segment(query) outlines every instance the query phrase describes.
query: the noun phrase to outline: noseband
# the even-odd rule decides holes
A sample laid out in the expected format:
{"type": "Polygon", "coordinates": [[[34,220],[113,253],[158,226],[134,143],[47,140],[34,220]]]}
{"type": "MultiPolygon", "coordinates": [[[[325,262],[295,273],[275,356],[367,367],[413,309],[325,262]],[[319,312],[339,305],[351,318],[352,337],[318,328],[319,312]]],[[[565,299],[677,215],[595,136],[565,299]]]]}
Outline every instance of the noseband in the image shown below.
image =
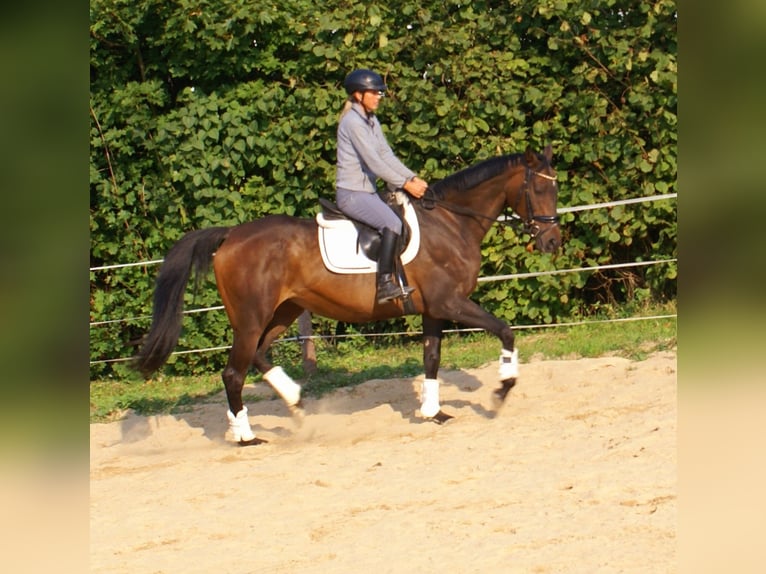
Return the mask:
{"type": "Polygon", "coordinates": [[[530,179],[532,175],[541,177],[554,182],[557,180],[557,176],[552,176],[532,170],[529,166],[525,168],[525,179],[521,189],[521,193],[519,193],[514,211],[519,214],[518,205],[523,195],[526,202],[526,207],[527,219],[523,221],[523,231],[535,239],[540,232],[540,228],[537,223],[541,223],[552,224],[542,232],[546,233],[559,223],[559,215],[535,215],[530,196],[530,179]]]}

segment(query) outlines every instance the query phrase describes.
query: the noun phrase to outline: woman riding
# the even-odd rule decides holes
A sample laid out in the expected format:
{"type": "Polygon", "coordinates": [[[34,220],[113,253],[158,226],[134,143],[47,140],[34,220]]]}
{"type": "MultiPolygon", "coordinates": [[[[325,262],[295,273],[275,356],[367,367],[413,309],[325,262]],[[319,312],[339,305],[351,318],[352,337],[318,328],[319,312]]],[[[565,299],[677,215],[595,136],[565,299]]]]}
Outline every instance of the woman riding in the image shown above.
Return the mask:
{"type": "Polygon", "coordinates": [[[337,134],[336,203],[345,214],[378,230],[382,237],[378,262],[376,298],[379,304],[401,297],[407,297],[414,289],[409,287],[403,289],[395,279],[394,270],[394,260],[397,244],[402,231],[402,221],[377,193],[377,178],[381,179],[394,189],[402,189],[417,199],[422,197],[429,185],[408,168],[395,156],[384,135],[375,113],[387,88],[381,76],[370,69],[358,69],[348,74],[343,84],[349,97],[341,114],[337,134]]]}

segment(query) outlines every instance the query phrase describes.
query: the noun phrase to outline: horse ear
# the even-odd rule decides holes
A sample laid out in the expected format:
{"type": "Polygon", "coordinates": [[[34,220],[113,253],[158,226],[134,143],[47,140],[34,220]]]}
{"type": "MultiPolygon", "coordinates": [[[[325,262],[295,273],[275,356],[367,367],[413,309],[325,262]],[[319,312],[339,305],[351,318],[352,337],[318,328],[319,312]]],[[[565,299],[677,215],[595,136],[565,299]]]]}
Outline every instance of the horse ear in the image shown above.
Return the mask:
{"type": "Polygon", "coordinates": [[[545,147],[544,152],[544,156],[549,164],[551,163],[552,159],[552,148],[551,144],[549,144],[545,147]]]}
{"type": "Polygon", "coordinates": [[[538,161],[537,155],[530,146],[527,146],[524,156],[525,161],[526,165],[533,168],[537,165],[538,161]]]}

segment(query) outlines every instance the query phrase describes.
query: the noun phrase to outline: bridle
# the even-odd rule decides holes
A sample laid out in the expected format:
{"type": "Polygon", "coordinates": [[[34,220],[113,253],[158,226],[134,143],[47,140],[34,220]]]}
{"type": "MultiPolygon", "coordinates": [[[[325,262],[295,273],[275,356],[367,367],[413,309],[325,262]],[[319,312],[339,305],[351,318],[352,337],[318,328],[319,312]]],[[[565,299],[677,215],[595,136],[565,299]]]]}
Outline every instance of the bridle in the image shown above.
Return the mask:
{"type": "Polygon", "coordinates": [[[533,170],[529,167],[525,167],[525,179],[521,191],[518,195],[514,211],[519,214],[518,205],[523,195],[526,201],[527,212],[527,219],[523,221],[523,231],[535,239],[540,232],[540,228],[537,223],[545,223],[552,224],[543,231],[543,234],[549,231],[559,223],[559,215],[535,215],[530,196],[530,176],[537,176],[555,182],[557,181],[557,176],[552,176],[533,170]]]}
{"type": "Polygon", "coordinates": [[[427,190],[426,194],[419,200],[425,209],[432,209],[437,205],[449,211],[460,214],[488,220],[512,227],[521,223],[523,232],[529,234],[534,240],[540,232],[540,228],[536,223],[546,223],[551,225],[545,229],[544,234],[559,224],[559,215],[538,215],[534,214],[530,193],[531,176],[538,176],[553,182],[557,181],[557,177],[542,173],[525,166],[525,177],[512,212],[519,213],[518,207],[523,195],[526,202],[526,208],[527,218],[523,220],[517,215],[506,215],[503,221],[492,218],[468,208],[452,204],[437,197],[437,193],[430,186],[427,190]]]}

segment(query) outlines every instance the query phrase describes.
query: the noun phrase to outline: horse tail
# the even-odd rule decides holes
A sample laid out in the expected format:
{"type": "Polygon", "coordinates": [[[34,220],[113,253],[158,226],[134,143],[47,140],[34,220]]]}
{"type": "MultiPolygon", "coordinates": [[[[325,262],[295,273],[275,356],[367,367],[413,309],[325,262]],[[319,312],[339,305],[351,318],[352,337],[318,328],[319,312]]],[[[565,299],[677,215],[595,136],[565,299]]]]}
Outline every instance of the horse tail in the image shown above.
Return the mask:
{"type": "Polygon", "coordinates": [[[186,286],[194,270],[197,284],[209,269],[213,255],[227,236],[230,229],[226,227],[213,227],[189,232],[171,247],[164,260],[156,280],[153,304],[152,324],[149,332],[145,337],[138,353],[133,359],[133,367],[147,377],[153,373],[163,365],[177,344],[181,334],[184,295],[186,286]]]}

